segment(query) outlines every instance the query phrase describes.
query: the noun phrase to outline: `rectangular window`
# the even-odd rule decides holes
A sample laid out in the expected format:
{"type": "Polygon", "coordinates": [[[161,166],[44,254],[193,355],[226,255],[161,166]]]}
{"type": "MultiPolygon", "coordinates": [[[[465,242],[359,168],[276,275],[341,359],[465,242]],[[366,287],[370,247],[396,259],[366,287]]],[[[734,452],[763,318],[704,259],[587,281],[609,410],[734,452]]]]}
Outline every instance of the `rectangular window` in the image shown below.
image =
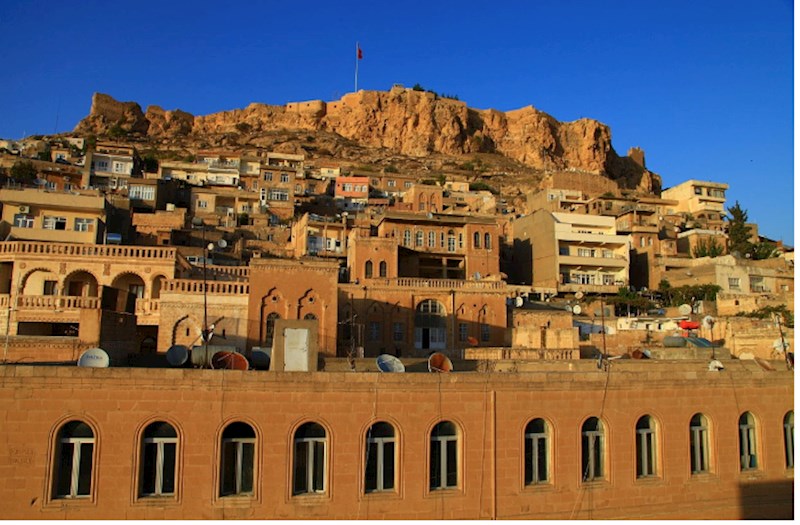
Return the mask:
{"type": "Polygon", "coordinates": [[[102,160],[100,160],[96,162],[97,169],[103,170],[104,171],[108,169],[108,161],[102,160]]]}
{"type": "Polygon", "coordinates": [[[488,342],[490,339],[491,330],[489,325],[485,323],[480,324],[481,341],[486,342],[488,342]]]}
{"type": "Polygon", "coordinates": [[[94,224],[95,220],[88,218],[75,218],[75,225],[74,230],[78,232],[89,232],[94,230],[94,224]]]}
{"type": "Polygon", "coordinates": [[[122,162],[113,162],[113,172],[116,173],[126,173],[126,164],[122,162]]]}
{"type": "Polygon", "coordinates": [[[404,188],[406,189],[411,188],[412,184],[412,182],[410,181],[405,181],[404,184],[404,188]]]}
{"type": "Polygon", "coordinates": [[[289,196],[288,191],[283,189],[271,189],[269,193],[269,199],[276,201],[289,201],[289,196]]]}
{"type": "Polygon", "coordinates": [[[615,281],[615,279],[614,275],[608,274],[602,274],[602,279],[603,285],[609,286],[610,285],[614,285],[615,281]]]}
{"type": "Polygon", "coordinates": [[[647,428],[637,428],[636,433],[636,437],[637,441],[636,445],[637,458],[636,465],[638,478],[652,477],[655,476],[655,435],[653,427],[647,428]]]}
{"type": "Polygon", "coordinates": [[[45,216],[43,219],[43,228],[51,230],[66,230],[67,220],[65,217],[45,216]]]}
{"type": "Polygon", "coordinates": [[[280,178],[280,182],[284,183],[288,183],[289,181],[289,174],[285,173],[281,173],[280,178]]]}
{"type": "Polygon", "coordinates": [[[390,425],[383,423],[377,423],[370,430],[367,436],[366,445],[365,492],[393,491],[395,482],[395,443],[394,432],[390,425]]]}
{"type": "Polygon", "coordinates": [[[579,257],[594,257],[595,255],[595,251],[594,249],[582,248],[578,248],[577,252],[579,257]]]}
{"type": "Polygon", "coordinates": [[[396,186],[396,181],[391,179],[387,181],[387,186],[391,188],[397,187],[396,186]]]}
{"type": "Polygon", "coordinates": [[[694,194],[697,195],[702,195],[702,188],[698,187],[694,187],[694,194]]]}
{"type": "Polygon", "coordinates": [[[402,322],[393,322],[392,328],[393,338],[393,342],[403,342],[405,339],[405,324],[402,322]]]}
{"type": "Polygon", "coordinates": [[[468,324],[466,323],[459,323],[459,341],[463,342],[467,341],[468,333],[468,324]]]}
{"type": "Polygon", "coordinates": [[[32,216],[27,214],[14,214],[14,227],[23,228],[33,228],[34,224],[34,220],[32,216]]]}
{"type": "Polygon", "coordinates": [[[295,440],[295,462],[293,492],[296,495],[300,494],[323,493],[325,489],[324,484],[325,446],[324,438],[308,437],[310,438],[299,438],[295,440]]]}
{"type": "Polygon", "coordinates": [[[728,280],[729,289],[732,290],[740,290],[740,278],[736,277],[729,277],[728,280]]]}
{"type": "Polygon", "coordinates": [[[129,198],[133,200],[134,199],[145,200],[155,200],[155,187],[151,186],[144,186],[132,185],[129,189],[129,198]]]}
{"type": "Polygon", "coordinates": [[[57,281],[49,280],[45,280],[43,284],[43,295],[50,295],[48,296],[56,295],[56,291],[57,281]]]}
{"type": "Polygon", "coordinates": [[[543,484],[549,482],[548,461],[548,439],[544,422],[541,418],[530,423],[525,436],[525,485],[543,484]]]}
{"type": "Polygon", "coordinates": [[[221,483],[221,496],[253,494],[253,477],[255,441],[253,438],[237,438],[223,439],[222,448],[221,483]]]}
{"type": "Polygon", "coordinates": [[[198,200],[197,203],[197,208],[200,209],[207,209],[208,205],[208,202],[204,200],[198,200]]]}
{"type": "Polygon", "coordinates": [[[368,341],[379,341],[380,339],[381,323],[378,321],[370,321],[368,328],[368,341]]]}
{"type": "Polygon", "coordinates": [[[270,182],[273,180],[273,176],[272,173],[264,173],[263,178],[264,181],[270,182]]]}
{"type": "Polygon", "coordinates": [[[141,496],[155,496],[172,495],[175,491],[175,473],[177,438],[161,438],[145,438],[143,446],[142,471],[141,478],[141,496]]]}
{"type": "Polygon", "coordinates": [[[559,246],[559,255],[562,256],[569,256],[570,254],[569,247],[567,246],[559,246]]]}
{"type": "Polygon", "coordinates": [[[431,447],[430,480],[430,490],[452,489],[457,487],[457,436],[437,436],[432,438],[431,447]]]}

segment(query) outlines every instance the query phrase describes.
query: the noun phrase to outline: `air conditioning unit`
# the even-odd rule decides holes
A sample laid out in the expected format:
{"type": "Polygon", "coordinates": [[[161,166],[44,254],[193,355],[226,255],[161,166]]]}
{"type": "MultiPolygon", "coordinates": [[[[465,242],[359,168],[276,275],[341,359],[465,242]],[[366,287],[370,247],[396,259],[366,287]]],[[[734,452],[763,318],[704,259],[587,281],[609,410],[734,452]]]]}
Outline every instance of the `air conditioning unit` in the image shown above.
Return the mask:
{"type": "Polygon", "coordinates": [[[26,205],[20,205],[19,208],[18,207],[20,213],[29,213],[30,211],[30,207],[26,205]]]}

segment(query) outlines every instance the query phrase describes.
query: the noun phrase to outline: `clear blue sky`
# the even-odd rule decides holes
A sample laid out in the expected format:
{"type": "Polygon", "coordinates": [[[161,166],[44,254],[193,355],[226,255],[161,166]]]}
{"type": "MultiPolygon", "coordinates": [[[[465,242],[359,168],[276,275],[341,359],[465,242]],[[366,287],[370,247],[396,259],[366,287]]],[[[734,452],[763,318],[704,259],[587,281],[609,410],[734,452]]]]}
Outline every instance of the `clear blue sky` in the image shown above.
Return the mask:
{"type": "Polygon", "coordinates": [[[574,1],[570,0],[488,1],[321,2],[191,2],[5,1],[0,16],[0,48],[5,58],[4,78],[0,83],[0,138],[68,131],[89,111],[92,92],[101,91],[121,100],[202,114],[243,107],[252,102],[274,104],[313,99],[333,100],[354,89],[355,42],[359,41],[365,56],[360,63],[359,89],[388,90],[395,82],[457,95],[471,107],[508,110],[531,105],[565,121],[590,116],[611,126],[614,149],[623,156],[632,145],[644,148],[648,167],[662,176],[665,188],[691,178],[730,183],[729,206],[738,200],[765,235],[793,244],[793,3],[789,0],[574,1]]]}

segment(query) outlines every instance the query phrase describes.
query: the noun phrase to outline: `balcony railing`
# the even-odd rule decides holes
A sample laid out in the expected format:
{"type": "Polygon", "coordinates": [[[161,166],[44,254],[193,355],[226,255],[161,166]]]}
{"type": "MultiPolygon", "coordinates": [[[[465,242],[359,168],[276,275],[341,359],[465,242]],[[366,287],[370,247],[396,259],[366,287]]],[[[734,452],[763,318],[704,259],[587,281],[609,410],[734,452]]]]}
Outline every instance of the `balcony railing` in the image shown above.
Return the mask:
{"type": "Polygon", "coordinates": [[[99,309],[101,304],[101,299],[97,297],[69,296],[49,295],[38,296],[33,295],[19,295],[16,300],[16,309],[36,309],[57,310],[80,309],[99,309]]]}
{"type": "MultiPolygon", "coordinates": [[[[249,295],[249,283],[225,281],[207,281],[205,289],[207,294],[214,295],[249,295]]],[[[202,280],[175,279],[166,281],[161,293],[204,294],[204,284],[202,280]]]]}
{"type": "Polygon", "coordinates": [[[176,248],[171,248],[140,246],[96,245],[11,241],[0,243],[0,255],[38,255],[58,257],[68,256],[98,258],[99,257],[138,258],[174,260],[176,255],[176,248]]]}
{"type": "Polygon", "coordinates": [[[474,281],[450,279],[399,278],[379,278],[366,280],[372,284],[382,286],[391,286],[411,288],[426,288],[464,290],[496,290],[506,288],[506,283],[502,281],[474,281]]]}

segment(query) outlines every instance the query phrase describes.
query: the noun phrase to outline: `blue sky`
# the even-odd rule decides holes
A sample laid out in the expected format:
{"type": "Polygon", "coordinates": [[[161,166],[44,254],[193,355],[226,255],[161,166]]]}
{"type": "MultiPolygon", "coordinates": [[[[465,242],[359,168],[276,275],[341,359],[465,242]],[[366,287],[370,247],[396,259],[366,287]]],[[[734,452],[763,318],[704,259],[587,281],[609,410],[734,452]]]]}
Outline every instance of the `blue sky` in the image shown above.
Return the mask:
{"type": "Polygon", "coordinates": [[[508,110],[531,105],[565,121],[590,116],[611,126],[613,147],[623,156],[632,145],[644,148],[648,167],[662,176],[665,188],[691,178],[730,183],[729,206],[738,200],[764,235],[794,244],[793,115],[793,3],[789,0],[598,1],[548,0],[493,2],[391,2],[150,2],[67,2],[6,0],[0,15],[0,49],[4,50],[6,76],[0,83],[0,138],[68,131],[89,111],[92,92],[105,92],[120,100],[201,114],[243,107],[252,102],[274,104],[313,99],[333,100],[354,89],[355,42],[359,41],[365,55],[359,66],[359,89],[387,90],[395,83],[421,86],[458,97],[472,107],[508,110]]]}

